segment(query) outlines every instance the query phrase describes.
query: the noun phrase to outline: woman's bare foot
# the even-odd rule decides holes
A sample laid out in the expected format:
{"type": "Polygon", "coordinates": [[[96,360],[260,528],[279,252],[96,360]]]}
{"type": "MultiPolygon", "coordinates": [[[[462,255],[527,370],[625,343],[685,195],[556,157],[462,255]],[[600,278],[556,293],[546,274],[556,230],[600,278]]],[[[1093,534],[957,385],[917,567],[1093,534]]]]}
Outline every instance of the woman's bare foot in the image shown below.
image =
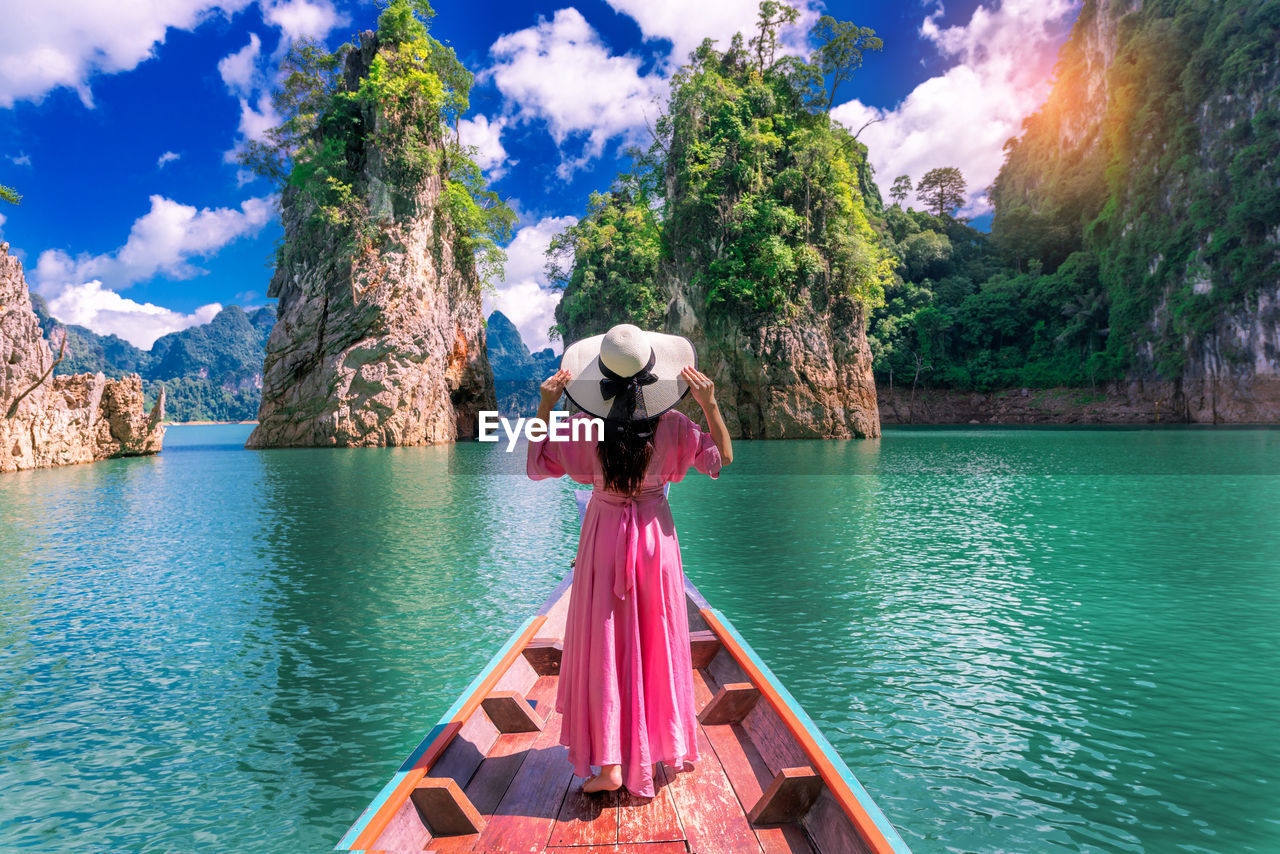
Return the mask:
{"type": "Polygon", "coordinates": [[[605,765],[599,774],[595,775],[583,783],[583,792],[613,791],[619,789],[622,784],[622,777],[619,765],[605,765]]]}

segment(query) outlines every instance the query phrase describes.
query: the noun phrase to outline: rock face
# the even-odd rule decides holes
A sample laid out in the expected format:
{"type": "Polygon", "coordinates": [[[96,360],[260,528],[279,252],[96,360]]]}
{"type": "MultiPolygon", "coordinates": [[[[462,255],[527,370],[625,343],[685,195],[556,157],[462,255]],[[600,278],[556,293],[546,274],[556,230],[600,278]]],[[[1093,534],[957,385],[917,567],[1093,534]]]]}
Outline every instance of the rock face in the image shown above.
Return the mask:
{"type": "MultiPolygon", "coordinates": [[[[307,206],[294,186],[287,187],[281,200],[285,245],[293,245],[292,260],[277,267],[267,293],[278,298],[278,319],[267,341],[259,424],[248,439],[247,447],[419,445],[475,437],[479,410],[496,408],[477,280],[473,271],[460,268],[451,249],[453,229],[440,209],[443,175],[436,169],[415,187],[397,187],[413,204],[391,204],[388,188],[392,180],[372,137],[365,137],[361,156],[364,166],[360,189],[377,218],[381,248],[346,262],[338,260],[341,235],[332,229],[306,235],[307,206]]],[[[363,32],[359,47],[347,56],[344,76],[348,89],[357,89],[378,50],[375,35],[363,32]]]]}
{"type": "Polygon", "coordinates": [[[163,391],[151,413],[144,411],[141,379],[135,374],[119,380],[107,380],[103,373],[52,376],[56,358],[44,338],[27,289],[20,261],[9,254],[9,243],[0,243],[0,472],[89,462],[114,457],[148,455],[160,452],[164,431],[162,423],[164,400],[163,391]]]}
{"type": "MultiPolygon", "coordinates": [[[[689,283],[691,276],[677,264],[667,271],[670,291],[675,295],[670,304],[665,331],[685,336],[695,343],[700,369],[716,383],[716,397],[732,436],[744,438],[872,438],[880,436],[880,421],[863,309],[855,300],[843,296],[824,304],[812,304],[802,316],[779,321],[763,320],[749,316],[732,321],[695,309],[706,301],[689,283]]],[[[696,403],[688,407],[688,414],[696,415],[696,403]]]]}
{"type": "Polygon", "coordinates": [[[1001,232],[1002,212],[1021,217],[1024,211],[1056,216],[1077,210],[1081,249],[1096,253],[1111,306],[1106,349],[1127,375],[1108,392],[1145,406],[1162,400],[1182,422],[1280,422],[1280,158],[1280,63],[1274,60],[1280,25],[1267,4],[1087,0],[1060,58],[1057,80],[1044,109],[1028,119],[996,182],[994,232],[1001,232]]]}

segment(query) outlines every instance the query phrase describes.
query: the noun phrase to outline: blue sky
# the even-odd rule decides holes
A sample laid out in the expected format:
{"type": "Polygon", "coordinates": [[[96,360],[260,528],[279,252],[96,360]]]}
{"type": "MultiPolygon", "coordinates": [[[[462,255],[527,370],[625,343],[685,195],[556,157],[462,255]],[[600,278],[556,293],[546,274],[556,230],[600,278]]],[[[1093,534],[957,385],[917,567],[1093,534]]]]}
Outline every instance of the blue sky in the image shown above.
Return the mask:
{"type": "MultiPolygon", "coordinates": [[[[305,36],[321,38],[331,49],[376,24],[377,4],[330,0],[182,0],[113,4],[92,0],[10,1],[0,39],[0,182],[23,194],[20,206],[0,203],[0,236],[24,262],[29,285],[49,300],[55,316],[150,347],[156,336],[210,319],[223,305],[264,306],[274,243],[281,233],[272,186],[245,173],[233,159],[238,147],[273,124],[267,93],[290,41],[305,36]]],[[[463,138],[475,145],[494,186],[518,211],[521,223],[509,250],[506,279],[485,302],[511,316],[532,348],[545,346],[557,294],[548,288],[542,270],[546,242],[583,212],[589,192],[606,188],[622,165],[621,149],[644,138],[672,71],[705,35],[721,40],[752,26],[754,0],[601,0],[524,3],[442,2],[431,28],[478,77],[463,138]]],[[[983,192],[1000,166],[1002,145],[1047,95],[1055,56],[1079,9],[1077,0],[1009,0],[934,2],[811,2],[802,6],[802,24],[784,36],[788,50],[803,51],[808,27],[822,13],[874,28],[886,43],[840,92],[833,116],[855,130],[874,118],[862,133],[883,191],[903,172],[917,180],[934,165],[960,166],[972,192],[964,212],[988,222],[983,192]]]]}

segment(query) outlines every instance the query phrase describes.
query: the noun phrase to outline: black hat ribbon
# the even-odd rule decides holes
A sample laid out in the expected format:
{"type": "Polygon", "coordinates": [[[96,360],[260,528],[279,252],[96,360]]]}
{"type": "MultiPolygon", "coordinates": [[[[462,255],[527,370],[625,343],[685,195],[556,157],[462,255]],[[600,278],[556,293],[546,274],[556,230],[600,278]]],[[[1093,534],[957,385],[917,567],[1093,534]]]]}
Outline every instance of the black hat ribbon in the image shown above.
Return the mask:
{"type": "Polygon", "coordinates": [[[601,360],[600,365],[602,376],[599,382],[602,398],[607,400],[612,398],[613,402],[606,420],[625,423],[632,419],[637,405],[640,387],[656,382],[659,378],[651,372],[656,362],[656,352],[652,351],[647,364],[633,375],[625,377],[613,372],[601,360]]]}

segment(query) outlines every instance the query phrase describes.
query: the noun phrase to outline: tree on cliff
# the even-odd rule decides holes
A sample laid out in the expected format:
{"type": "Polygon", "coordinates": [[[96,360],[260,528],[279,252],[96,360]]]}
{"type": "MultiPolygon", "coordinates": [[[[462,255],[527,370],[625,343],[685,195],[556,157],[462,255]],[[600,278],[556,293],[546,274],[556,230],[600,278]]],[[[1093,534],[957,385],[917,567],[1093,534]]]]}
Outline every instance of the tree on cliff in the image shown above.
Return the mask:
{"type": "Polygon", "coordinates": [[[666,112],[656,121],[655,140],[647,153],[636,154],[634,170],[609,197],[594,197],[587,216],[552,245],[552,255],[567,260],[566,247],[574,247],[574,264],[551,278],[567,290],[557,310],[558,331],[570,337],[585,329],[621,321],[652,323],[672,296],[658,289],[660,262],[681,264],[709,311],[731,316],[754,314],[781,320],[811,300],[849,297],[871,306],[880,300],[893,265],[871,227],[861,193],[867,174],[866,148],[825,112],[831,96],[823,90],[824,68],[835,74],[837,86],[856,66],[854,52],[869,46],[870,31],[840,22],[824,24],[820,46],[806,59],[793,56],[775,57],[780,26],[795,19],[794,10],[782,3],[761,3],[757,32],[748,42],[738,33],[723,52],[706,39],[673,78],[666,112]],[[661,247],[660,260],[647,249],[661,247]]]}
{"type": "Polygon", "coordinates": [[[837,88],[851,78],[853,72],[861,67],[863,50],[881,51],[883,46],[882,40],[876,36],[873,29],[859,26],[824,15],[810,32],[810,37],[817,40],[820,45],[812,62],[824,77],[831,77],[832,81],[823,110],[828,113],[834,104],[837,88]]]}
{"type": "Polygon", "coordinates": [[[578,223],[552,238],[547,253],[547,273],[552,286],[565,289],[570,298],[557,312],[557,322],[551,331],[552,337],[565,337],[564,331],[608,325],[613,318],[625,318],[645,328],[660,325],[666,305],[656,282],[661,254],[661,227],[649,194],[639,191],[635,185],[620,180],[609,193],[591,193],[587,214],[578,223]]]}
{"type": "MultiPolygon", "coordinates": [[[[266,132],[267,142],[250,141],[239,156],[240,162],[283,187],[292,185],[310,201],[312,226],[337,228],[347,234],[344,253],[353,258],[380,241],[379,218],[415,212],[413,190],[433,171],[443,174],[442,207],[456,234],[454,247],[460,261],[475,266],[482,283],[501,277],[505,254],[500,245],[509,238],[516,215],[487,185],[475,159],[475,150],[461,145],[452,129],[468,108],[472,75],[458,60],[454,51],[429,35],[428,24],[435,14],[427,0],[389,0],[379,17],[377,35],[379,46],[368,73],[353,92],[344,85],[344,59],[355,47],[347,42],[331,53],[315,40],[301,39],[292,45],[281,66],[283,81],[270,97],[282,123],[266,132]],[[390,210],[373,210],[361,189],[365,139],[372,140],[387,168],[390,210]]],[[[277,265],[283,262],[283,246],[277,251],[277,265]]]]}
{"type": "Polygon", "coordinates": [[[965,202],[966,183],[959,169],[955,167],[938,167],[927,172],[916,188],[935,215],[939,217],[948,216],[965,202]]]}

